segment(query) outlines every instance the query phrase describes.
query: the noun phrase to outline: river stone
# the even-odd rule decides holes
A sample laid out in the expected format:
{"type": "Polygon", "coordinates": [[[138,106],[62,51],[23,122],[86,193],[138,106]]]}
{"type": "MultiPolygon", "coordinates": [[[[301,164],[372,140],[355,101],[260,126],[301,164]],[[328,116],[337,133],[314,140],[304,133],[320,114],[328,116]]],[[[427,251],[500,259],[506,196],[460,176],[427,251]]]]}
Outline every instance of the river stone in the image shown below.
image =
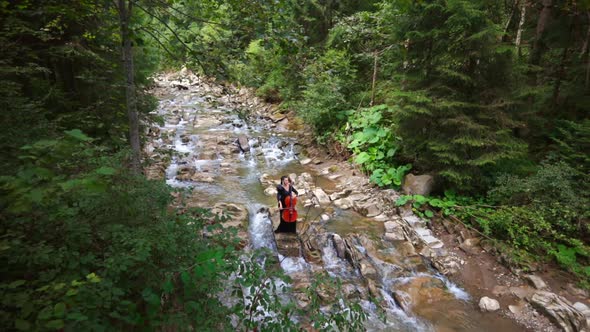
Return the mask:
{"type": "Polygon", "coordinates": [[[539,276],[531,275],[526,275],[526,277],[529,281],[535,288],[539,290],[543,290],[548,288],[545,282],[539,276]]]}
{"type": "Polygon", "coordinates": [[[341,198],[343,199],[338,199],[333,202],[335,206],[343,210],[346,210],[351,208],[352,202],[347,198],[341,198]]]}
{"type": "Polygon", "coordinates": [[[300,242],[296,234],[286,233],[276,233],[275,238],[277,245],[278,252],[282,255],[288,257],[301,257],[300,250],[300,242]]]}
{"type": "Polygon", "coordinates": [[[397,290],[393,292],[393,297],[396,303],[404,312],[409,313],[411,312],[412,304],[412,300],[409,294],[403,291],[397,290]]]}
{"type": "Polygon", "coordinates": [[[580,302],[576,302],[573,306],[575,308],[586,317],[586,326],[587,328],[590,327],[590,308],[586,305],[580,302]]]}
{"type": "Polygon", "coordinates": [[[535,290],[529,286],[523,286],[519,287],[513,286],[509,288],[510,293],[520,299],[530,298],[531,295],[534,294],[535,290]]]}
{"type": "Polygon", "coordinates": [[[335,200],[348,196],[352,191],[352,189],[346,189],[339,192],[334,193],[329,196],[330,200],[334,201],[335,200]]]}
{"type": "Polygon", "coordinates": [[[582,331],[587,328],[587,318],[580,312],[565,298],[553,293],[545,291],[537,291],[531,298],[530,303],[537,308],[551,319],[562,328],[563,331],[570,332],[582,331]]]}
{"type": "Polygon", "coordinates": [[[408,195],[417,195],[428,196],[432,190],[434,185],[434,178],[430,175],[422,175],[416,176],[410,173],[406,175],[402,187],[403,192],[408,195]]]}
{"type": "Polygon", "coordinates": [[[273,185],[271,185],[264,190],[264,194],[267,196],[276,196],[277,192],[277,187],[273,185]]]}
{"type": "Polygon", "coordinates": [[[406,240],[405,239],[405,236],[403,232],[387,232],[389,233],[385,233],[384,238],[387,241],[393,242],[406,240]]]}
{"type": "Polygon", "coordinates": [[[210,175],[206,173],[200,172],[201,173],[196,173],[191,176],[191,180],[197,182],[212,183],[216,181],[210,175]]]}
{"type": "Polygon", "coordinates": [[[479,306],[482,312],[491,312],[499,310],[500,308],[499,302],[497,300],[487,297],[482,297],[479,302],[479,306]]]}
{"type": "Polygon", "coordinates": [[[339,258],[344,259],[346,254],[346,251],[344,242],[340,235],[339,235],[335,233],[332,235],[332,239],[334,247],[339,258]]]}
{"type": "Polygon", "coordinates": [[[306,165],[310,163],[313,160],[309,158],[305,158],[305,159],[300,160],[300,164],[302,165],[306,165]]]}
{"type": "Polygon", "coordinates": [[[405,311],[414,308],[418,309],[422,307],[427,307],[432,303],[437,303],[441,301],[453,301],[454,297],[450,292],[446,291],[446,288],[443,282],[439,279],[429,276],[420,276],[412,277],[407,283],[396,285],[396,288],[393,294],[400,307],[405,308],[405,311]]]}
{"type": "Polygon", "coordinates": [[[579,288],[575,286],[571,283],[569,283],[566,285],[566,289],[570,294],[581,297],[586,298],[589,296],[587,291],[583,289],[579,288]]]}
{"type": "Polygon", "coordinates": [[[242,152],[248,152],[250,151],[250,147],[248,141],[248,137],[247,139],[246,135],[239,135],[237,139],[237,142],[239,147],[242,152]]]}
{"type": "Polygon", "coordinates": [[[320,188],[317,188],[312,191],[315,196],[317,199],[319,204],[328,204],[330,203],[330,199],[326,193],[320,188]]]}
{"type": "Polygon", "coordinates": [[[179,168],[177,172],[176,179],[181,181],[185,181],[190,180],[193,175],[194,175],[196,171],[193,167],[189,166],[184,166],[180,168],[179,168]]]}
{"type": "Polygon", "coordinates": [[[523,311],[526,304],[526,302],[521,302],[515,305],[509,305],[508,307],[509,311],[516,315],[520,315],[523,311]]]}

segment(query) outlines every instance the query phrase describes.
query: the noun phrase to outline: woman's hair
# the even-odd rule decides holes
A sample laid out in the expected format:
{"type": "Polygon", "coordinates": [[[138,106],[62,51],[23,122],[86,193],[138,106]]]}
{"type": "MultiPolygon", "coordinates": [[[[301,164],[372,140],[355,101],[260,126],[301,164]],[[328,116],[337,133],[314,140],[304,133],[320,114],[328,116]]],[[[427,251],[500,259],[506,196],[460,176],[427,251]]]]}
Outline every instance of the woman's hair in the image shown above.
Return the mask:
{"type": "Polygon", "coordinates": [[[280,184],[282,185],[284,179],[288,179],[289,180],[289,184],[293,184],[293,182],[289,176],[285,175],[283,176],[282,176],[280,180],[280,184]]]}

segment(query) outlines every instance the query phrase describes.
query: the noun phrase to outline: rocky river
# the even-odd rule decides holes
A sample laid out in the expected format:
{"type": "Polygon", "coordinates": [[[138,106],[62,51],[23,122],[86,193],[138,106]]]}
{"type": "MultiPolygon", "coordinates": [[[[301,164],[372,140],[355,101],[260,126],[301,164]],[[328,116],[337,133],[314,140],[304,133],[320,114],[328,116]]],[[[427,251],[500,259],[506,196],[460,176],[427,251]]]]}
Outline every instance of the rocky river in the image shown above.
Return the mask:
{"type": "MultiPolygon", "coordinates": [[[[208,207],[215,211],[225,211],[233,216],[227,225],[238,227],[244,250],[265,247],[276,253],[282,269],[294,280],[290,287],[292,297],[301,307],[306,305],[305,289],[310,285],[315,272],[324,272],[342,284],[343,296],[359,302],[368,316],[364,329],[370,331],[520,331],[537,329],[495,312],[495,302],[481,304],[479,295],[475,296],[448,278],[463,268],[465,260],[454,254],[423,220],[412,213],[411,209],[396,208],[394,203],[400,194],[393,190],[383,190],[371,185],[363,174],[347,163],[323,160],[312,153],[313,147],[301,140],[306,136],[301,125],[277,111],[276,106],[259,101],[249,90],[216,84],[185,71],[158,76],[152,93],[159,99],[157,114],[164,122],[149,129],[145,152],[153,162],[145,171],[148,177],[165,180],[172,187],[192,187],[192,195],[186,203],[190,206],[208,207]],[[273,234],[279,220],[275,195],[280,175],[289,175],[300,193],[298,234],[273,234]]],[[[561,302],[561,308],[545,314],[565,330],[582,331],[586,322],[588,308],[573,305],[561,302]]],[[[560,300],[547,295],[541,299],[543,290],[528,286],[529,299],[538,296],[537,302],[549,301],[545,306],[554,306],[560,300]]],[[[523,301],[523,307],[536,317],[533,300],[523,301]]],[[[478,241],[469,234],[462,243],[476,248],[478,241]]],[[[553,325],[545,323],[543,330],[559,330],[553,325]]]]}

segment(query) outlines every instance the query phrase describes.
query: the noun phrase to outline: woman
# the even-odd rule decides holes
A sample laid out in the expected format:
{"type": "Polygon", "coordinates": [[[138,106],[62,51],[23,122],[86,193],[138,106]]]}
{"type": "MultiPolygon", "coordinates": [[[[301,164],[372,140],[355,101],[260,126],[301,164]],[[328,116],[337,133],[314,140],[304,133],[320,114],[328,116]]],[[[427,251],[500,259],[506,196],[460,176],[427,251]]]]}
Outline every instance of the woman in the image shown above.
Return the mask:
{"type": "Polygon", "coordinates": [[[283,213],[288,206],[287,206],[285,201],[288,196],[292,199],[298,196],[298,192],[292,185],[292,180],[287,176],[281,176],[281,183],[277,187],[277,198],[278,204],[280,211],[280,223],[278,227],[275,231],[275,233],[283,232],[288,233],[296,233],[296,220],[290,221],[285,221],[283,218],[283,213]]]}

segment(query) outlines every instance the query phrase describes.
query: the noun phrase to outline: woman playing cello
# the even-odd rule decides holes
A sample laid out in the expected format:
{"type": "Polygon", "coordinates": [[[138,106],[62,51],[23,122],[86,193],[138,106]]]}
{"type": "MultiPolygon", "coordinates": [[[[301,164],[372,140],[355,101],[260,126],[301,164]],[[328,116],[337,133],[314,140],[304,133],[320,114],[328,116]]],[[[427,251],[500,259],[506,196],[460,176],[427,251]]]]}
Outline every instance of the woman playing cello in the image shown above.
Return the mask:
{"type": "Polygon", "coordinates": [[[296,233],[296,226],[297,212],[295,209],[296,199],[298,192],[292,185],[292,180],[287,176],[281,176],[281,183],[277,187],[277,199],[280,212],[280,223],[278,227],[275,231],[275,233],[283,232],[288,233],[296,233]]]}

